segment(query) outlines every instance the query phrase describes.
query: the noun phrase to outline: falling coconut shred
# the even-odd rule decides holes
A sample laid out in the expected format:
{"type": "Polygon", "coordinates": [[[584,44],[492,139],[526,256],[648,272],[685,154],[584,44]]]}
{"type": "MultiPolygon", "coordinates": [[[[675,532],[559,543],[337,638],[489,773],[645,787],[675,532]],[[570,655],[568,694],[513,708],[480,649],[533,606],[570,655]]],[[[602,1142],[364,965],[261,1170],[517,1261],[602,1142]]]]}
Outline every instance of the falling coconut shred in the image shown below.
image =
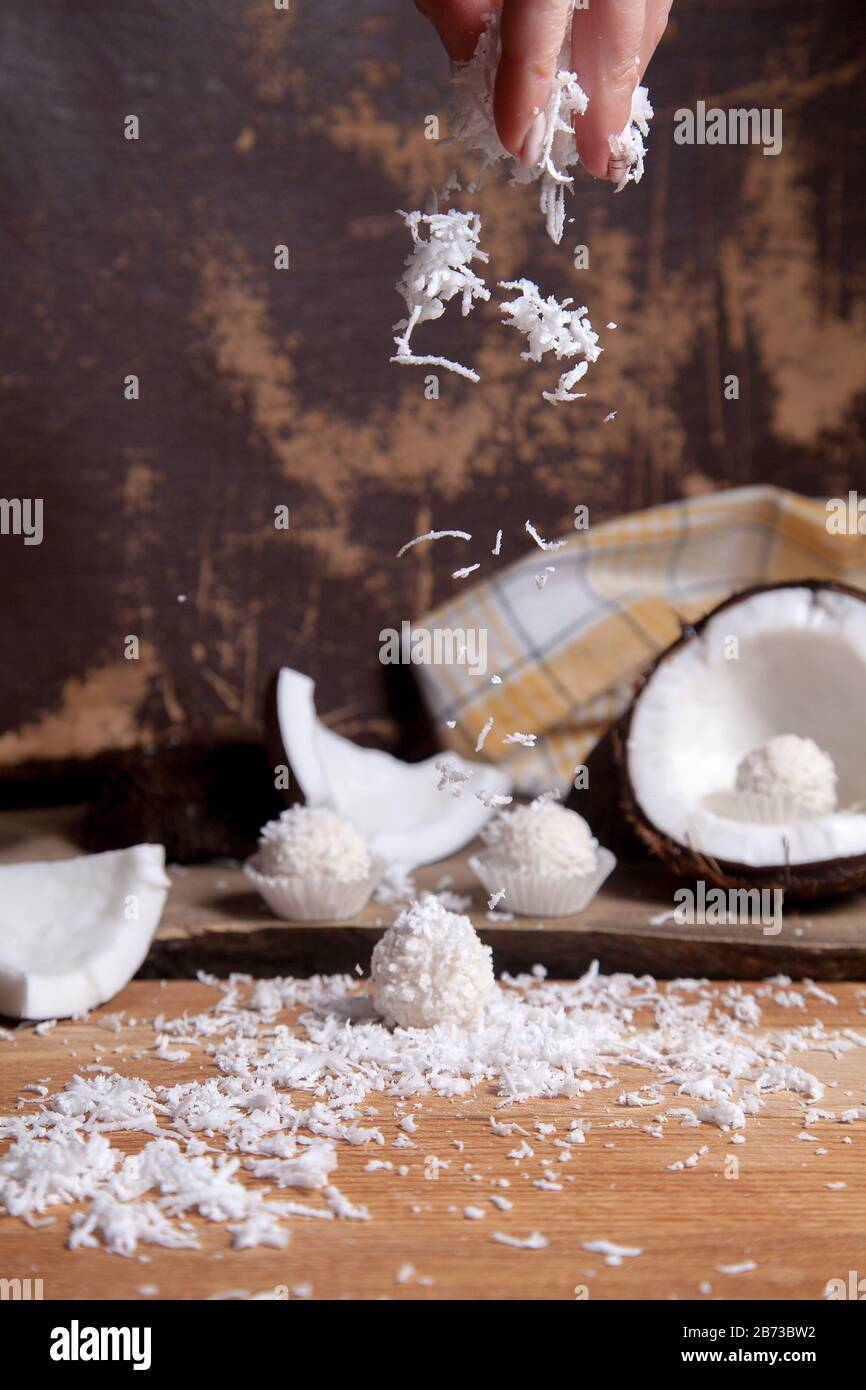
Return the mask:
{"type": "Polygon", "coordinates": [[[482,222],[477,213],[465,213],[453,209],[447,212],[426,214],[418,211],[400,213],[412,237],[413,247],[406,259],[404,274],[396,287],[406,303],[408,317],[395,324],[397,353],[389,360],[397,364],[440,366],[478,383],[479,375],[473,370],[441,356],[418,355],[413,352],[410,341],[415,328],[421,323],[442,317],[447,302],[459,294],[462,314],[465,318],[472,310],[476,301],[490,299],[490,293],[484,282],[471,268],[471,261],[487,262],[489,256],[478,247],[482,222]]]}
{"type": "Polygon", "coordinates": [[[158,924],[170,884],[164,868],[163,846],[143,844],[126,849],[47,863],[24,863],[0,866],[0,1014],[23,1019],[53,1019],[87,1011],[112,998],[129,982],[144,960],[158,924]]]}

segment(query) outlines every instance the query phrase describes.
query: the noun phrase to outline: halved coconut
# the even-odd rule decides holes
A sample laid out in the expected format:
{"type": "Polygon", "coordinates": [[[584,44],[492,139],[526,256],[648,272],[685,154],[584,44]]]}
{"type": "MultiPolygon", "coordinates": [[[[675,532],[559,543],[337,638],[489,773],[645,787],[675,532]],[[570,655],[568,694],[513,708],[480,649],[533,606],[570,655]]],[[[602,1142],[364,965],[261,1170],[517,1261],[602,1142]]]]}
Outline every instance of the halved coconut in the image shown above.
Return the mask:
{"type": "Polygon", "coordinates": [[[94,1008],[108,1000],[125,986],[143,963],[160,918],[170,883],[164,868],[164,847],[142,843],[131,848],[53,862],[33,862],[0,866],[0,1015],[28,1019],[65,1017],[94,1008]]]}
{"type": "Polygon", "coordinates": [[[489,765],[469,762],[449,752],[448,763],[469,776],[462,798],[437,790],[442,774],[436,769],[437,756],[418,763],[406,763],[381,750],[360,747],[326,727],[316,715],[313,679],[286,667],[279,672],[276,693],[278,724],[289,765],[308,805],[331,807],[340,813],[364,835],[373,850],[385,860],[415,867],[445,858],[470,842],[493,813],[473,793],[482,789],[502,796],[510,792],[510,780],[501,770],[489,765]]]}
{"type": "Polygon", "coordinates": [[[795,896],[812,897],[851,890],[866,883],[866,816],[859,808],[866,798],[866,593],[830,582],[809,581],[751,589],[722,603],[667,650],[644,679],[616,741],[626,808],[645,843],[677,872],[704,875],[723,885],[785,887],[795,896]],[[737,773],[746,758],[782,735],[798,736],[782,742],[796,751],[808,739],[832,759],[837,776],[836,809],[825,815],[799,811],[781,795],[776,802],[763,798],[760,816],[738,786],[737,773]]]}

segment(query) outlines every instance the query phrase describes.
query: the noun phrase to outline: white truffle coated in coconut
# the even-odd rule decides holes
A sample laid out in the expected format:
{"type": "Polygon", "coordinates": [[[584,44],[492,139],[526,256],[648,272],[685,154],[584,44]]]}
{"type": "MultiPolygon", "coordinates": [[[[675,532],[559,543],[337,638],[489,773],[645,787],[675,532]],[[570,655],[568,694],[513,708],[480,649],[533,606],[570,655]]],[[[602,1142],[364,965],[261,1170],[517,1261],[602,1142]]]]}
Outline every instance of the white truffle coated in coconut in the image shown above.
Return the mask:
{"type": "Polygon", "coordinates": [[[428,895],[413,903],[401,913],[374,948],[371,969],[371,983],[374,1005],[387,1021],[405,1028],[429,1028],[450,1023],[469,1028],[479,1023],[494,987],[491,949],[482,944],[468,916],[447,911],[435,897],[428,895]]]}
{"type": "Polygon", "coordinates": [[[802,812],[814,815],[832,814],[837,804],[836,786],[837,776],[832,758],[810,738],[787,734],[773,737],[743,757],[737,768],[736,787],[739,792],[771,798],[784,798],[791,801],[802,812]]]}
{"type": "Polygon", "coordinates": [[[297,805],[281,813],[278,819],[270,821],[261,829],[256,866],[261,874],[270,877],[304,877],[350,882],[366,879],[372,872],[371,854],[365,840],[351,824],[338,814],[328,809],[297,805]]]}
{"type": "Polygon", "coordinates": [[[544,803],[521,806],[510,812],[503,812],[481,832],[491,858],[501,858],[513,868],[543,875],[581,875],[590,873],[596,868],[598,846],[586,821],[575,812],[550,801],[544,803]]]}

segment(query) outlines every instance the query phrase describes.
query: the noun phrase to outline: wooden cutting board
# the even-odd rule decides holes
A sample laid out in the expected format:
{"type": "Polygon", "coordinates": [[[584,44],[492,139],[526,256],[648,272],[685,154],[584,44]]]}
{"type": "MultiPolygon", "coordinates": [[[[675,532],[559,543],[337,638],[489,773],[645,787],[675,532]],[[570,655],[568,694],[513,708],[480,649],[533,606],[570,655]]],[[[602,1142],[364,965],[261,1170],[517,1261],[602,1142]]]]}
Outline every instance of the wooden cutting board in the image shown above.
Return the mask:
{"type": "MultiPolygon", "coordinates": [[[[487,920],[486,897],[468,866],[468,851],[416,873],[419,890],[447,886],[451,892],[473,896],[469,913],[483,938],[492,946],[497,970],[521,971],[541,961],[554,976],[571,977],[583,972],[594,959],[607,971],[648,972],[663,979],[679,976],[758,979],[777,973],[823,980],[866,979],[866,895],[859,893],[825,903],[785,910],[781,934],[765,936],[760,925],[679,926],[674,920],[656,921],[673,911],[676,881],[652,863],[619,865],[594,902],[580,916],[543,921],[523,916],[493,925],[487,920]]],[[[280,922],[271,915],[236,865],[171,866],[172,890],[143,975],[192,976],[198,968],[224,974],[230,970],[292,974],[367,969],[373,945],[394,916],[394,910],[372,903],[351,923],[305,925],[280,922]]],[[[0,862],[64,857],[77,852],[75,834],[82,815],[77,807],[0,814],[0,862]]]]}
{"type": "MultiPolygon", "coordinates": [[[[340,1144],[335,1180],[352,1203],[368,1206],[370,1221],[292,1219],[289,1247],[232,1252],[226,1228],[191,1218],[202,1247],[198,1252],[144,1248],[145,1260],[66,1248],[68,1211],[56,1208],[54,1224],[37,1229],[0,1215],[0,1278],[41,1279],[45,1299],[202,1298],[235,1294],[295,1297],[291,1290],[310,1285],[313,1298],[477,1299],[819,1299],[828,1280],[866,1274],[866,1125],[819,1121],[809,1132],[817,1142],[801,1142],[799,1107],[792,1096],[770,1095],[765,1109],[748,1123],[746,1143],[732,1148],[729,1136],[714,1128],[681,1129],[671,1120],[657,1140],[639,1129],[651,1112],[623,1110],[615,1096],[647,1082],[646,1072],[617,1066],[617,1087],[582,1096],[579,1113],[593,1124],[586,1141],[562,1164],[553,1140],[565,1133],[576,1106],[564,1097],[516,1104],[506,1115],[529,1130],[533,1157],[519,1162],[507,1156],[521,1136],[497,1137],[488,1122],[496,1101],[484,1088],[455,1101],[426,1095],[417,1110],[413,1148],[392,1148],[398,1132],[390,1097],[373,1097],[374,1121],[386,1140],[373,1156],[394,1162],[394,1171],[365,1172],[371,1149],[340,1144]],[[582,1246],[597,1239],[642,1249],[615,1269],[582,1246]],[[493,1231],[522,1238],[537,1230],[549,1240],[546,1249],[520,1251],[492,1241],[493,1231]],[[561,1191],[541,1191],[533,1182],[552,1167],[561,1175],[561,1191]],[[709,1150],[692,1170],[668,1171],[704,1144],[709,1150]],[[754,1260],[758,1268],[732,1276],[716,1268],[754,1260]],[[511,1211],[497,1211],[488,1200],[498,1190],[514,1203],[511,1211]],[[417,1271],[405,1284],[395,1280],[406,1263],[417,1271]],[[448,1164],[429,1179],[431,1154],[448,1164]],[[483,1207],[483,1219],[466,1219],[465,1206],[483,1207]],[[556,1125],[556,1135],[538,1135],[535,1123],[556,1125]],[[621,1128],[622,1119],[637,1115],[636,1128],[621,1128]],[[507,1179],[508,1188],[492,1188],[492,1179],[507,1179]]],[[[209,1076],[213,1063],[196,1049],[187,1062],[171,1063],[153,1057],[154,1033],[147,1023],[158,1012],[170,1017],[207,1008],[217,992],[193,981],[136,981],[84,1023],[61,1022],[44,1038],[29,1027],[16,1028],[11,1042],[0,1041],[0,1115],[35,1097],[21,1087],[40,1079],[53,1090],[94,1059],[155,1084],[172,1084],[209,1076]],[[97,1026],[105,1014],[124,1015],[119,1033],[97,1026]]],[[[792,1011],[762,1001],[767,1029],[823,1020],[829,1028],[864,1030],[862,989],[835,986],[836,1006],[810,999],[805,1010],[792,1011]]],[[[798,1063],[836,1086],[822,1104],[835,1110],[864,1103],[866,1049],[857,1048],[835,1060],[826,1053],[797,1055],[798,1063]]],[[[144,1135],[113,1134],[111,1141],[131,1153],[144,1142],[144,1135]]],[[[321,1206],[316,1193],[288,1193],[293,1198],[321,1206]]]]}

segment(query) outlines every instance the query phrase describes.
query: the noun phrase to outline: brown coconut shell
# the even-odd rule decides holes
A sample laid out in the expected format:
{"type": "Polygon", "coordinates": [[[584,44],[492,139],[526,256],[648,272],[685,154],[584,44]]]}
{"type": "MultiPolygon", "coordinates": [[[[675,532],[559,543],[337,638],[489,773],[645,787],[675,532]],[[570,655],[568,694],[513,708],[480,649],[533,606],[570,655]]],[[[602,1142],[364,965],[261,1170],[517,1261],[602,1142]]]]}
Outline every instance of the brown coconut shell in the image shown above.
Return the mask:
{"type": "Polygon", "coordinates": [[[567,804],[585,816],[599,840],[614,849],[615,836],[622,846],[620,857],[635,859],[635,842],[643,845],[681,880],[705,879],[725,889],[782,889],[790,899],[817,900],[854,892],[866,886],[866,855],[794,865],[784,864],[753,866],[711,858],[674,839],[654,826],[640,807],[630,776],[627,751],[632,720],[644,690],[663,662],[701,633],[706,624],[720,612],[735,607],[764,592],[793,588],[840,592],[866,602],[866,591],[834,581],[811,579],[753,586],[728,597],[692,625],[684,626],[680,637],[661,653],[638,681],[629,709],[601,740],[588,761],[590,788],[598,775],[600,787],[591,797],[588,792],[572,792],[567,804]]]}

